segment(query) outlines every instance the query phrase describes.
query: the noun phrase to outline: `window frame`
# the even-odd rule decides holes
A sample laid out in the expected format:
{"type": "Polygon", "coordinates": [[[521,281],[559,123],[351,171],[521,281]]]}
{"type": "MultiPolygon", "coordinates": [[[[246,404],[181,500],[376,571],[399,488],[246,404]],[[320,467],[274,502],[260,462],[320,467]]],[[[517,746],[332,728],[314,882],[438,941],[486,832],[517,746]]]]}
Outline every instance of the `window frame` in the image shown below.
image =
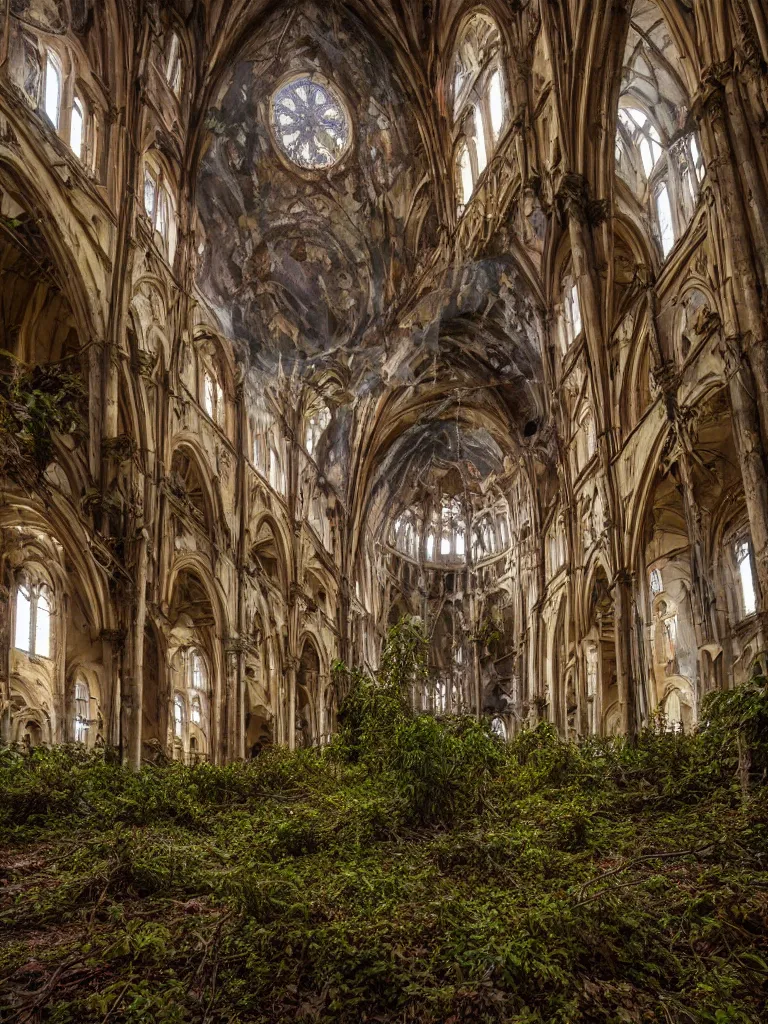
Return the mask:
{"type": "Polygon", "coordinates": [[[57,51],[51,47],[46,46],[44,50],[43,72],[41,83],[41,99],[40,108],[52,125],[55,132],[59,134],[61,126],[64,95],[64,76],[63,63],[57,51]],[[52,67],[58,78],[58,92],[56,104],[56,117],[52,117],[48,107],[49,71],[52,67]]]}
{"type": "Polygon", "coordinates": [[[180,34],[172,27],[170,44],[164,56],[163,69],[164,79],[176,98],[180,99],[183,86],[185,67],[184,55],[180,34]]]}
{"type": "Polygon", "coordinates": [[[53,612],[52,591],[46,582],[31,583],[25,578],[20,578],[16,584],[16,596],[14,601],[13,648],[31,658],[53,660],[54,637],[53,632],[53,612]],[[27,641],[28,647],[22,647],[18,645],[19,636],[18,631],[19,622],[18,617],[19,597],[23,593],[29,607],[29,621],[27,641]],[[42,598],[47,606],[44,610],[48,616],[47,641],[45,645],[48,653],[41,653],[38,649],[38,639],[39,624],[38,619],[39,605],[42,598]]]}
{"type": "Polygon", "coordinates": [[[163,166],[146,153],[143,161],[142,196],[141,210],[145,218],[149,223],[153,236],[159,235],[161,243],[158,247],[170,265],[174,262],[177,246],[176,206],[173,191],[168,183],[168,176],[163,166]],[[148,179],[152,181],[153,189],[153,202],[151,212],[147,207],[147,185],[148,179]]]}
{"type": "Polygon", "coordinates": [[[757,578],[753,546],[749,535],[742,535],[733,544],[733,557],[736,577],[738,582],[739,610],[739,621],[744,621],[757,613],[759,605],[759,590],[756,582],[757,578]],[[752,594],[752,607],[748,607],[744,575],[742,568],[745,564],[749,570],[749,578],[752,594]],[[740,558],[740,549],[744,552],[740,558]]]}
{"type": "Polygon", "coordinates": [[[79,678],[75,680],[73,703],[74,708],[73,723],[73,736],[76,743],[87,743],[90,724],[90,689],[87,682],[79,678]],[[85,714],[80,713],[84,710],[85,714]]]}
{"type": "Polygon", "coordinates": [[[186,719],[186,703],[183,694],[176,692],[173,699],[173,721],[174,739],[183,742],[184,730],[186,719]]]}

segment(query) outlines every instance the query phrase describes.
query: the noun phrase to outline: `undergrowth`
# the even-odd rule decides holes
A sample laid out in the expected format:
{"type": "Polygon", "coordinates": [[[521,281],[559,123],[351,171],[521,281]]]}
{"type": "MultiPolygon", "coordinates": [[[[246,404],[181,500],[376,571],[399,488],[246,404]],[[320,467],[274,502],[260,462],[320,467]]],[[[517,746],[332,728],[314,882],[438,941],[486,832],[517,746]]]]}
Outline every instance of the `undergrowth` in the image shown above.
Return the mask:
{"type": "Polygon", "coordinates": [[[292,1021],[457,1024],[461,1022],[694,1022],[729,1024],[764,1021],[768,979],[768,701],[764,676],[707,704],[704,727],[693,737],[649,730],[631,745],[619,740],[567,745],[545,725],[504,746],[482,724],[411,715],[401,696],[403,682],[420,671],[418,638],[401,635],[377,682],[352,673],[337,741],[325,751],[268,751],[249,764],[155,767],[133,774],[102,756],[73,748],[22,754],[0,751],[0,1021],[66,1024],[268,1024],[292,1021]]]}

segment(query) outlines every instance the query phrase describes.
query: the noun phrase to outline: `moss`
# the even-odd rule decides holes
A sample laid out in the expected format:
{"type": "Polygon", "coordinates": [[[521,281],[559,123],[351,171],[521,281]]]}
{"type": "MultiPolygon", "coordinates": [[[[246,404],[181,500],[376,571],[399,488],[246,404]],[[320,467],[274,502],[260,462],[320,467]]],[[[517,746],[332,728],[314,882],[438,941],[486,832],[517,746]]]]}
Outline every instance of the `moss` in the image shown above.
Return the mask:
{"type": "Polygon", "coordinates": [[[413,671],[418,643],[387,680],[356,678],[346,702],[341,735],[331,749],[291,753],[273,749],[249,764],[148,767],[137,775],[77,749],[0,754],[0,826],[5,884],[0,890],[0,967],[7,1018],[69,1023],[163,1022],[441,1022],[757,1022],[763,1020],[768,980],[768,790],[756,769],[745,795],[738,751],[749,742],[752,767],[762,764],[764,736],[755,726],[768,707],[764,683],[757,676],[747,689],[710,705],[708,726],[693,737],[648,731],[632,747],[619,740],[567,745],[545,726],[503,746],[477,722],[441,722],[410,714],[391,686],[401,673],[413,671]]]}

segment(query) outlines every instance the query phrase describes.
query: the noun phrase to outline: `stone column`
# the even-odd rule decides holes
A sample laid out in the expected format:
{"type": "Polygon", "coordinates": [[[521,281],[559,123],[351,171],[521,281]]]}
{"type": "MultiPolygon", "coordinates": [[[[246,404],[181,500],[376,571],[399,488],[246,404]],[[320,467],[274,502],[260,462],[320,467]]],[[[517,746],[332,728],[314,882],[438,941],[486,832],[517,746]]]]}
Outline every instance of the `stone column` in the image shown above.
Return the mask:
{"type": "Polygon", "coordinates": [[[614,582],[614,620],[616,653],[617,679],[622,730],[625,735],[632,737],[637,733],[637,717],[635,701],[635,691],[632,667],[631,634],[633,623],[632,610],[633,606],[632,583],[630,575],[625,571],[620,571],[616,576],[614,582]]]}
{"type": "Polygon", "coordinates": [[[296,697],[297,677],[298,659],[291,655],[287,658],[288,704],[287,712],[288,746],[289,750],[296,750],[296,697]]]}
{"type": "Polygon", "coordinates": [[[142,528],[137,539],[135,600],[128,670],[123,677],[121,704],[121,751],[123,763],[137,771],[141,767],[142,744],[143,672],[144,639],[146,616],[146,595],[148,564],[148,532],[142,528]]]}
{"type": "Polygon", "coordinates": [[[11,604],[13,592],[10,575],[7,564],[3,568],[3,578],[0,578],[0,745],[10,744],[11,734],[10,674],[11,631],[11,604]]]}

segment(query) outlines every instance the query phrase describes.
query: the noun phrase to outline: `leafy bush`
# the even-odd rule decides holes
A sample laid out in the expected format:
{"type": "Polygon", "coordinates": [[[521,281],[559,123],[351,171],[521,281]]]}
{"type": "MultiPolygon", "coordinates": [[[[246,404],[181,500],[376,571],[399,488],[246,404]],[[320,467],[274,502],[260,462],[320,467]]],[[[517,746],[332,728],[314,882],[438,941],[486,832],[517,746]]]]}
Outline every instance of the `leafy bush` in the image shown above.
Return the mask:
{"type": "Polygon", "coordinates": [[[0,350],[0,474],[29,485],[38,483],[53,454],[53,432],[65,434],[79,433],[85,429],[84,409],[86,390],[82,377],[77,369],[62,363],[27,367],[17,361],[10,353],[0,350]]]}
{"type": "Polygon", "coordinates": [[[147,767],[137,774],[77,748],[0,755],[0,1020],[49,1024],[282,1024],[286,1022],[414,1024],[685,1022],[756,1024],[764,1019],[768,981],[768,788],[765,783],[765,678],[761,671],[742,689],[709,700],[705,728],[691,736],[647,730],[633,745],[618,739],[569,745],[544,725],[502,745],[482,723],[411,714],[402,687],[421,670],[418,625],[408,622],[393,638],[397,648],[378,680],[348,672],[340,738],[327,750],[267,752],[248,764],[147,767]],[[743,756],[750,764],[744,789],[743,756]]]}

